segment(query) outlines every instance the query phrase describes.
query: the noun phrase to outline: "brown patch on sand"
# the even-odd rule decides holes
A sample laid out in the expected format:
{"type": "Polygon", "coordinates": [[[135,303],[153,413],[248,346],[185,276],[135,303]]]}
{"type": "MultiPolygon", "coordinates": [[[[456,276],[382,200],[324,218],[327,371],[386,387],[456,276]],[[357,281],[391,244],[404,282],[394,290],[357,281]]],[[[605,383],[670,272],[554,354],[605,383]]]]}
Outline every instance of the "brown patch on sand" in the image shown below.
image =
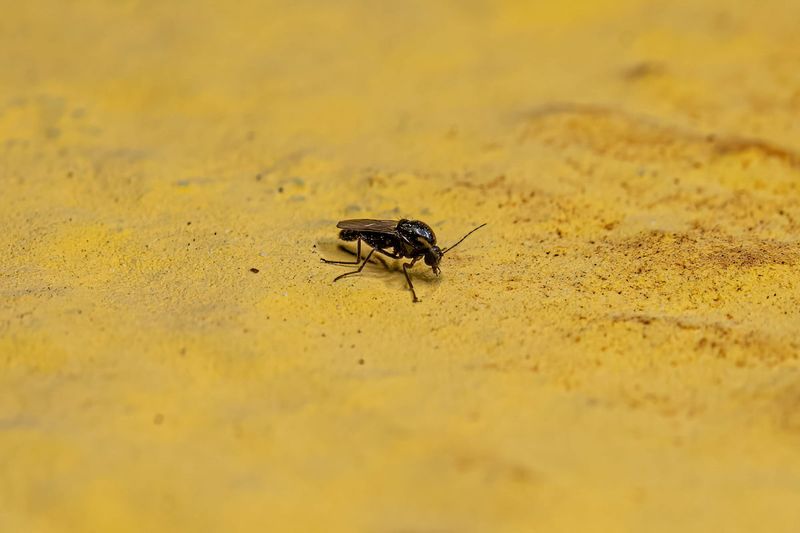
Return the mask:
{"type": "Polygon", "coordinates": [[[605,237],[596,246],[595,253],[605,255],[623,255],[635,265],[638,273],[657,269],[676,268],[695,271],[710,268],[750,268],[768,265],[795,265],[800,255],[800,248],[797,243],[789,243],[775,240],[752,237],[735,237],[731,235],[711,231],[671,232],[651,231],[620,240],[605,237]]]}
{"type": "MultiPolygon", "coordinates": [[[[766,139],[750,138],[702,133],[683,127],[664,123],[657,118],[632,113],[609,107],[568,103],[552,103],[540,107],[526,114],[519,141],[536,140],[547,145],[558,147],[582,147],[598,154],[625,160],[642,162],[655,159],[674,161],[683,161],[691,166],[712,160],[716,157],[753,151],[767,158],[774,158],[794,168],[800,168],[800,153],[766,139]]],[[[647,69],[634,69],[632,75],[640,75],[647,69]]]]}

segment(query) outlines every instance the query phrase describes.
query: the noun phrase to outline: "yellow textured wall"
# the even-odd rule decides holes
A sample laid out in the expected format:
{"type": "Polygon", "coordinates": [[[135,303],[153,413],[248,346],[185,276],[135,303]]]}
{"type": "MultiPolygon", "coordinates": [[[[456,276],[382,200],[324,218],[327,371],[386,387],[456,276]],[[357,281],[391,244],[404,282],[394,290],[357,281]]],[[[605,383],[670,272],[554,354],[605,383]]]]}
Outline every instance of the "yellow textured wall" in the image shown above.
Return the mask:
{"type": "Polygon", "coordinates": [[[0,530],[5,532],[272,531],[291,532],[800,531],[800,32],[800,3],[778,0],[493,2],[481,1],[72,2],[35,0],[4,3],[0,22],[0,530]],[[359,277],[331,283],[345,269],[320,263],[319,257],[348,257],[336,247],[336,220],[363,217],[424,219],[446,245],[480,222],[490,223],[444,259],[440,279],[418,266],[413,277],[422,303],[413,304],[397,265],[369,265],[359,277]]]}

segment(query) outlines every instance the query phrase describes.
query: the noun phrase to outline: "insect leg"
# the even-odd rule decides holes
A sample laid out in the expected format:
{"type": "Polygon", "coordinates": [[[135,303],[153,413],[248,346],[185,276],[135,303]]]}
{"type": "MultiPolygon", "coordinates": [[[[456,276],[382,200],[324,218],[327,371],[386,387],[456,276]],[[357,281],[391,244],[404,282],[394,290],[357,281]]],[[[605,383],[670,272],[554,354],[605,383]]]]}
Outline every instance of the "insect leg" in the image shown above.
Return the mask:
{"type": "MultiPolygon", "coordinates": [[[[389,267],[388,263],[380,256],[376,255],[371,261],[373,263],[380,263],[384,268],[388,269],[389,267]]],[[[355,255],[355,252],[349,249],[343,245],[340,245],[339,248],[342,251],[351,255],[355,255]]]]}
{"type": "Polygon", "coordinates": [[[393,259],[399,259],[403,257],[402,254],[389,252],[383,249],[379,248],[375,249],[377,252],[393,259]]]}
{"type": "Polygon", "coordinates": [[[410,263],[403,263],[403,270],[409,287],[412,293],[413,297],[413,302],[415,303],[421,301],[417,297],[416,293],[407,270],[415,265],[414,264],[418,261],[419,257],[413,259],[410,263]]]}
{"type": "Polygon", "coordinates": [[[363,270],[364,266],[368,263],[370,258],[376,250],[372,249],[368,254],[357,270],[345,273],[334,278],[334,282],[338,280],[347,276],[359,273],[363,270]]]}
{"type": "Polygon", "coordinates": [[[357,246],[356,259],[354,262],[350,261],[342,261],[328,260],[321,257],[321,261],[328,264],[351,265],[355,265],[361,263],[361,239],[357,239],[357,246]]]}

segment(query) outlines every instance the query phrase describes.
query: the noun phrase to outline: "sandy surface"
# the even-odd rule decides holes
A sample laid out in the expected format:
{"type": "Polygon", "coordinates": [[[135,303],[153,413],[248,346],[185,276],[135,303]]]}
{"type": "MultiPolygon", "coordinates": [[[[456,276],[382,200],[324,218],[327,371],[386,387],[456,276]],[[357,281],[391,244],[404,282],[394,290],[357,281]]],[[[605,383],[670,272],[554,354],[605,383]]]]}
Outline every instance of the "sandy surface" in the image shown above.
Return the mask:
{"type": "Polygon", "coordinates": [[[555,531],[800,531],[800,64],[797,2],[658,1],[484,2],[171,2],[14,2],[0,17],[0,476],[0,531],[241,531],[425,533],[555,531]],[[359,277],[330,283],[344,268],[322,264],[319,257],[348,258],[337,246],[337,219],[418,217],[432,225],[445,246],[482,221],[490,223],[443,260],[441,278],[418,266],[413,277],[422,303],[413,304],[397,265],[369,265],[359,277]]]}

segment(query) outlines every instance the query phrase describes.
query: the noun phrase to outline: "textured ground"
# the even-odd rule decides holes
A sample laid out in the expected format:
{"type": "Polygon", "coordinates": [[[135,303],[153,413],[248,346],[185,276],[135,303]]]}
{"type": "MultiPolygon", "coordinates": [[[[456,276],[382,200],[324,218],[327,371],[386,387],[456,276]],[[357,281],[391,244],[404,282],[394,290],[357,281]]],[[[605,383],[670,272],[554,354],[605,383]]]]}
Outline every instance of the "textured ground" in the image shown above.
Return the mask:
{"type": "Polygon", "coordinates": [[[0,531],[297,531],[414,533],[552,531],[800,531],[800,145],[800,4],[783,0],[727,1],[407,2],[52,2],[32,1],[5,6],[0,25],[0,303],[0,531]],[[343,217],[423,218],[446,245],[480,222],[490,223],[444,259],[441,279],[419,267],[414,278],[422,303],[413,304],[397,266],[370,265],[360,277],[330,284],[343,268],[321,264],[319,257],[347,257],[337,248],[335,222],[343,217]]]}

